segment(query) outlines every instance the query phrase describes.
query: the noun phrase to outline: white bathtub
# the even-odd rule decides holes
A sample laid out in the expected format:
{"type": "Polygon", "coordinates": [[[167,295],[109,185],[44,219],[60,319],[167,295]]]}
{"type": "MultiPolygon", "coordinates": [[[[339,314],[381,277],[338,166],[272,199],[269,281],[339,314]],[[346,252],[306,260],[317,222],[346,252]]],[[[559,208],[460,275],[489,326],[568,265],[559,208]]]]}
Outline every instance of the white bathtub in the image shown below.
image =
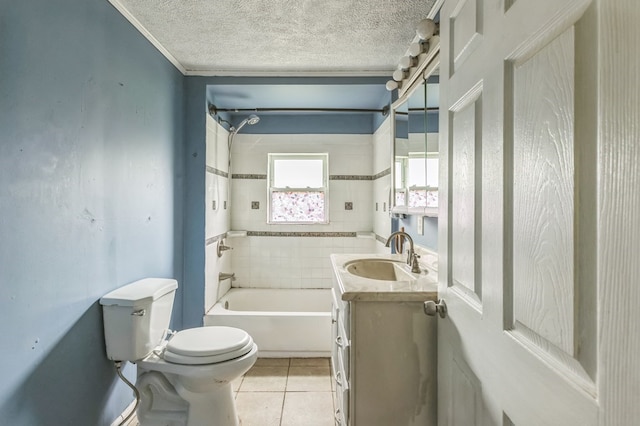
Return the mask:
{"type": "Polygon", "coordinates": [[[259,349],[259,357],[329,357],[331,352],[331,289],[271,289],[231,288],[207,313],[204,318],[204,326],[222,325],[240,328],[248,332],[257,344],[259,349]]]}

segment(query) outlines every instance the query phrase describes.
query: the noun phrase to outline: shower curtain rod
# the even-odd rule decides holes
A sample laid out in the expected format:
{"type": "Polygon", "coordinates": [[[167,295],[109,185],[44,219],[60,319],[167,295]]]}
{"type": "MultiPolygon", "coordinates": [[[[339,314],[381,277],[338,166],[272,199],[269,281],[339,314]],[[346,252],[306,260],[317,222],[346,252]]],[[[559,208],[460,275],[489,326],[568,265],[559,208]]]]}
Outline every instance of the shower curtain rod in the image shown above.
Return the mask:
{"type": "Polygon", "coordinates": [[[315,112],[358,113],[380,113],[384,116],[388,115],[389,110],[388,106],[381,109],[368,109],[346,108],[218,108],[210,104],[209,107],[209,112],[213,114],[220,112],[236,112],[234,113],[245,112],[259,113],[262,112],[315,112]]]}
{"type": "Polygon", "coordinates": [[[425,108],[409,108],[408,111],[397,111],[396,109],[396,115],[408,115],[409,112],[416,112],[420,111],[421,112],[425,111],[430,112],[439,112],[440,108],[438,107],[429,107],[425,108]]]}
{"type": "Polygon", "coordinates": [[[435,111],[433,112],[438,111],[441,109],[438,107],[427,107],[425,108],[409,108],[409,111],[435,111]]]}

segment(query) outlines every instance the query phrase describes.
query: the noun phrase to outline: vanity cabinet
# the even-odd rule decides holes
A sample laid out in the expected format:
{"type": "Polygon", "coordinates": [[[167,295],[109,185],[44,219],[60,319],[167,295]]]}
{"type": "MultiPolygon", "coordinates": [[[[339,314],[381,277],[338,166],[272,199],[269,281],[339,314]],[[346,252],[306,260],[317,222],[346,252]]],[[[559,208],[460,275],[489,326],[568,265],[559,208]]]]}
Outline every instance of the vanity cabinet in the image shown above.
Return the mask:
{"type": "Polygon", "coordinates": [[[349,358],[350,350],[350,335],[347,331],[349,324],[349,304],[342,302],[336,294],[335,289],[331,291],[333,296],[332,311],[332,342],[331,365],[336,395],[335,393],[336,410],[335,415],[336,425],[343,426],[348,425],[349,413],[349,372],[350,362],[349,358]]]}
{"type": "Polygon", "coordinates": [[[423,309],[423,301],[436,299],[436,292],[429,297],[408,292],[367,292],[364,288],[356,292],[345,293],[339,274],[336,270],[333,289],[332,328],[333,343],[331,364],[336,393],[336,426],[387,426],[391,425],[416,426],[435,426],[437,422],[437,373],[436,318],[425,316],[423,309]]]}

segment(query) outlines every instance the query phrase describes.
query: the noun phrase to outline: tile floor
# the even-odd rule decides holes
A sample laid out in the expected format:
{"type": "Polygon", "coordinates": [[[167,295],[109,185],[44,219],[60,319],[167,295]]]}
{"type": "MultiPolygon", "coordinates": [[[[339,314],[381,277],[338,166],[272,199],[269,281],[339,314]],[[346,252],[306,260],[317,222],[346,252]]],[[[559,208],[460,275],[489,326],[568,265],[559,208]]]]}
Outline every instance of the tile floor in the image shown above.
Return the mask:
{"type": "MultiPolygon", "coordinates": [[[[236,405],[242,426],[334,426],[334,391],[331,378],[329,358],[259,358],[254,366],[242,377],[233,382],[232,386],[236,397],[236,405]]],[[[128,425],[135,426],[139,423],[135,420],[128,425]]]]}

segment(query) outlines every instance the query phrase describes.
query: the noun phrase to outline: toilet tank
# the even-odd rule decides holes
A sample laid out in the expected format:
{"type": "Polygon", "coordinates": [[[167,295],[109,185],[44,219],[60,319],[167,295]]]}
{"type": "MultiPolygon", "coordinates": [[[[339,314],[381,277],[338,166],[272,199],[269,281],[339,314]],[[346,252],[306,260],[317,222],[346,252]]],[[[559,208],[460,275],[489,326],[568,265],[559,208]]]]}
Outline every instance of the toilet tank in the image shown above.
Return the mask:
{"type": "Polygon", "coordinates": [[[160,343],[165,332],[169,327],[177,283],[176,279],[146,278],[123,286],[107,294],[100,299],[100,303],[103,307],[103,314],[105,338],[107,357],[115,361],[136,361],[144,358],[160,343]]]}

